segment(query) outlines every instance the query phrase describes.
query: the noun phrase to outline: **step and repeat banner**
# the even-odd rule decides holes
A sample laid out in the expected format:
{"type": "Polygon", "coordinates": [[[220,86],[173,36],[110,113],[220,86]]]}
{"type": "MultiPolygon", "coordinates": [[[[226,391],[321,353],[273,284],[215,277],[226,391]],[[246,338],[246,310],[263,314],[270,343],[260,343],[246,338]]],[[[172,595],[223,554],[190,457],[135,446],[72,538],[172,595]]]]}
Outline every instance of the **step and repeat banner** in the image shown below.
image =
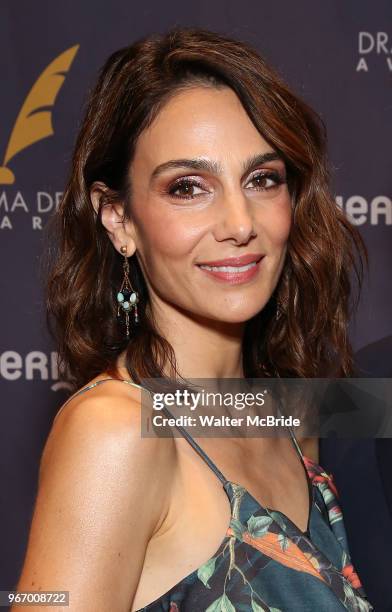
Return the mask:
{"type": "Polygon", "coordinates": [[[1,486],[0,516],[1,544],[0,589],[13,589],[22,562],[34,499],[39,458],[54,415],[68,392],[67,383],[59,378],[54,347],[48,336],[45,323],[41,258],[45,225],[61,199],[72,149],[87,93],[94,82],[100,66],[111,52],[149,33],[164,31],[176,25],[201,26],[251,42],[297,92],[321,114],[329,133],[329,154],[333,171],[333,190],[337,201],[364,236],[371,257],[357,318],[351,322],[351,338],[358,356],[373,375],[392,376],[391,306],[392,291],[392,180],[391,167],[392,119],[392,4],[387,0],[372,3],[353,0],[323,2],[282,0],[277,4],[260,0],[217,0],[144,2],[90,0],[59,2],[36,0],[3,0],[0,5],[0,64],[1,70],[0,127],[0,187],[1,293],[0,316],[1,334],[0,357],[1,408],[0,452],[1,486]]]}

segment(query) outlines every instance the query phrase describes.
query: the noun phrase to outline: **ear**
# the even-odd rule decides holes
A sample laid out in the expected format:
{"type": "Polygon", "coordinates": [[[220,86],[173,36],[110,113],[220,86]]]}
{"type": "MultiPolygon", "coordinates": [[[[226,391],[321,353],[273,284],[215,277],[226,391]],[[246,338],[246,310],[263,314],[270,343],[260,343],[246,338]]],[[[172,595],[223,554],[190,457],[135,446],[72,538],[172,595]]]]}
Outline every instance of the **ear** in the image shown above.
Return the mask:
{"type": "MultiPolygon", "coordinates": [[[[120,201],[115,202],[103,203],[101,211],[101,220],[102,224],[106,229],[109,237],[113,245],[118,252],[122,254],[121,247],[126,246],[128,258],[136,252],[136,246],[134,238],[133,225],[131,221],[124,218],[124,203],[120,201]]],[[[90,190],[90,198],[96,215],[98,215],[100,207],[102,201],[110,190],[103,182],[94,182],[90,190]]]]}

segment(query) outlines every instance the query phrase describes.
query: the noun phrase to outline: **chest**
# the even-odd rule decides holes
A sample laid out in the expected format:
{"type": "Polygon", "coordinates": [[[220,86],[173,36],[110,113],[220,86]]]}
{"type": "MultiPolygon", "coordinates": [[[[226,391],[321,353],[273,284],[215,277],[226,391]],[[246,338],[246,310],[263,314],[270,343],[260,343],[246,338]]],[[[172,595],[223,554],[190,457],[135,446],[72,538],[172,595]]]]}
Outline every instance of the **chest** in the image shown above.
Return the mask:
{"type": "MultiPolygon", "coordinates": [[[[243,486],[262,507],[276,510],[284,514],[302,531],[307,530],[312,494],[312,486],[305,465],[289,438],[266,442],[265,448],[258,446],[259,440],[250,440],[248,445],[229,444],[230,441],[222,440],[218,446],[213,439],[203,446],[207,456],[228,480],[243,486]]],[[[201,495],[206,501],[202,508],[205,513],[219,506],[218,499],[222,497],[222,485],[211,467],[186,444],[184,440],[180,440],[181,448],[179,452],[180,469],[182,478],[182,485],[185,496],[193,499],[192,509],[197,505],[197,500],[201,495]]]]}
{"type": "MultiPolygon", "coordinates": [[[[226,491],[215,473],[184,439],[177,439],[176,443],[178,452],[178,466],[173,478],[170,507],[166,520],[159,533],[151,539],[146,554],[146,558],[135,604],[150,602],[197,569],[214,556],[227,535],[232,515],[232,507],[226,491]]],[[[218,446],[214,449],[210,443],[207,456],[225,473],[226,478],[245,487],[256,503],[283,513],[302,531],[306,531],[309,518],[309,491],[305,469],[296,451],[290,446],[282,444],[273,459],[270,455],[268,461],[261,456],[254,456],[251,448],[239,453],[238,447],[218,446]]]]}

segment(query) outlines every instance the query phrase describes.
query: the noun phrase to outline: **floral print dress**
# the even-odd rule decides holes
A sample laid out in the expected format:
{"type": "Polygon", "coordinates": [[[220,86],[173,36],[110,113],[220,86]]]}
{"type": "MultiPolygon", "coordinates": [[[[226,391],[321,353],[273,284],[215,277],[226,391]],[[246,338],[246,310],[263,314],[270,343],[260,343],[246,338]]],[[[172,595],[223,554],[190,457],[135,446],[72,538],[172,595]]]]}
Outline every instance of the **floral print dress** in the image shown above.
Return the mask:
{"type": "MultiPolygon", "coordinates": [[[[326,473],[320,465],[303,455],[292,429],[288,428],[293,442],[306,471],[311,502],[308,529],[303,533],[284,513],[263,507],[243,486],[227,480],[217,467],[184,428],[176,427],[220,479],[231,504],[231,520],[225,536],[216,553],[205,563],[179,582],[163,595],[136,612],[336,612],[341,611],[366,612],[374,609],[367,599],[359,578],[351,562],[342,513],[338,501],[338,495],[332,475],[326,473]]],[[[104,379],[81,390],[85,391],[108,379],[104,379]]],[[[142,388],[134,383],[124,380],[129,384],[142,388]]]]}

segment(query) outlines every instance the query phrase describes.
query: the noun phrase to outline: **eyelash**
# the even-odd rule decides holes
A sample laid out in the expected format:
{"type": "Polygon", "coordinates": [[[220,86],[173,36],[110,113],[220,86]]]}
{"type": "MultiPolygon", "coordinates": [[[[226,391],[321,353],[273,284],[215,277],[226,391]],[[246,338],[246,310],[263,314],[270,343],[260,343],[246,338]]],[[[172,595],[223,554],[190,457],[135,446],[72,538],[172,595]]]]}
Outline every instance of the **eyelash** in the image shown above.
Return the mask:
{"type": "MultiPolygon", "coordinates": [[[[174,192],[181,187],[199,187],[200,189],[204,189],[203,185],[194,179],[186,178],[180,178],[168,188],[167,192],[171,197],[175,198],[189,200],[195,198],[203,194],[189,195],[183,195],[175,194],[174,192]]],[[[260,172],[254,175],[248,182],[251,182],[260,177],[264,179],[271,179],[275,181],[275,185],[268,187],[256,187],[256,190],[261,191],[266,191],[277,188],[277,187],[286,182],[282,176],[277,172],[270,172],[260,172]]]]}

